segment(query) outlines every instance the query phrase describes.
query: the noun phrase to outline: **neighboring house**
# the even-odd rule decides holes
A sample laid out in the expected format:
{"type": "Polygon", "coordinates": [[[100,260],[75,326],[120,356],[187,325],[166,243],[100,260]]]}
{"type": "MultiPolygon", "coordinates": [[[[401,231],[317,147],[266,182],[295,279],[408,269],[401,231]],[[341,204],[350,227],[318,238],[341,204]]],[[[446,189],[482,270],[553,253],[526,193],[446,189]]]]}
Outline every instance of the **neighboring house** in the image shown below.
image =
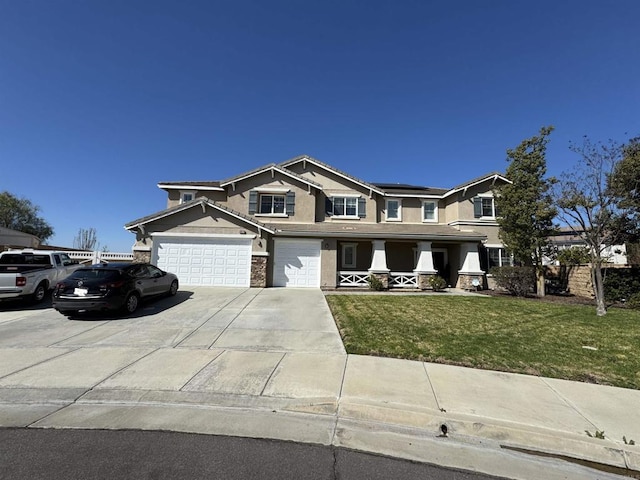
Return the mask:
{"type": "Polygon", "coordinates": [[[6,248],[32,248],[37,249],[40,245],[40,239],[36,236],[4,227],[0,227],[0,251],[6,248]]]}
{"type": "Polygon", "coordinates": [[[484,285],[486,268],[501,262],[505,255],[499,240],[492,190],[495,183],[509,181],[498,173],[492,173],[450,189],[368,183],[304,154],[280,164],[270,164],[222,181],[189,182],[162,182],[157,185],[168,193],[167,209],[128,223],[124,227],[137,235],[133,253],[139,261],[149,261],[178,275],[182,285],[272,286],[333,288],[367,286],[367,278],[372,273],[390,287],[428,288],[428,278],[439,273],[449,285],[468,288],[484,285]]]}
{"type": "MultiPolygon", "coordinates": [[[[569,227],[560,227],[556,235],[550,237],[550,241],[558,251],[569,248],[586,247],[586,243],[579,234],[583,230],[569,227]]],[[[612,263],[618,265],[626,265],[628,262],[626,249],[626,245],[621,245],[601,246],[601,255],[608,263],[612,263]]],[[[545,265],[560,265],[557,260],[546,258],[545,265]]]]}

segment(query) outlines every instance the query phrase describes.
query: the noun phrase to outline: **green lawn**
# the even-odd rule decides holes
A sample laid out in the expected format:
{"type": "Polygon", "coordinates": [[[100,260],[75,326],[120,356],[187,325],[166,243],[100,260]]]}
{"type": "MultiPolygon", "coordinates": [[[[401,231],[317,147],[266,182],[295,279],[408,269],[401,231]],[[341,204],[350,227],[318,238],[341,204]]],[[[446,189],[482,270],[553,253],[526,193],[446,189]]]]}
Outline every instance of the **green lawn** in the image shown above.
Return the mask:
{"type": "Polygon", "coordinates": [[[611,308],[605,318],[595,316],[595,307],[546,303],[538,300],[496,297],[361,295],[327,295],[327,300],[338,325],[348,353],[404,358],[598,383],[640,389],[640,312],[611,308]],[[586,349],[582,346],[592,347],[598,350],[586,349]]]}

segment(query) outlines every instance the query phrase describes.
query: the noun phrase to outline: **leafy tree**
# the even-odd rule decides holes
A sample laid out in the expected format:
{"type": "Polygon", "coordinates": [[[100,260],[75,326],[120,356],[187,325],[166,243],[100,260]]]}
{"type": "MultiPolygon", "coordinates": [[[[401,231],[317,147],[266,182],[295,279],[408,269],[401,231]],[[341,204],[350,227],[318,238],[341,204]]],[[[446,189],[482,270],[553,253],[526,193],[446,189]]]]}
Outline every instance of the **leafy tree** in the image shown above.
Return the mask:
{"type": "Polygon", "coordinates": [[[613,227],[617,234],[619,242],[634,243],[640,242],[640,136],[630,140],[627,145],[622,146],[622,159],[616,163],[611,174],[608,179],[609,192],[616,200],[615,222],[613,227]]]}
{"type": "Polygon", "coordinates": [[[77,235],[74,239],[73,246],[77,249],[91,251],[95,250],[96,246],[98,245],[96,229],[92,227],[88,229],[80,228],[77,235]]]}
{"type": "Polygon", "coordinates": [[[34,204],[29,200],[25,198],[20,198],[6,191],[0,192],[0,226],[33,235],[44,241],[52,236],[54,232],[53,228],[42,218],[39,215],[40,207],[34,204]]]}
{"type": "Polygon", "coordinates": [[[582,145],[571,144],[570,149],[581,157],[581,161],[570,172],[566,172],[558,182],[554,194],[560,217],[586,244],[590,258],[591,278],[596,300],[596,314],[603,317],[606,313],[602,267],[607,260],[603,253],[605,246],[616,244],[619,239],[619,233],[616,228],[617,208],[617,198],[608,184],[622,156],[622,146],[612,141],[606,143],[598,142],[594,143],[585,137],[582,145]]]}
{"type": "Polygon", "coordinates": [[[546,172],[546,146],[553,127],[541,127],[539,134],[524,141],[514,149],[507,149],[507,159],[510,163],[506,171],[506,177],[513,183],[496,186],[496,206],[500,214],[497,221],[500,227],[499,236],[506,247],[522,265],[534,267],[537,279],[537,294],[544,297],[545,289],[543,257],[551,255],[552,247],[549,238],[556,230],[553,221],[557,213],[550,192],[553,180],[545,178],[546,172]]]}

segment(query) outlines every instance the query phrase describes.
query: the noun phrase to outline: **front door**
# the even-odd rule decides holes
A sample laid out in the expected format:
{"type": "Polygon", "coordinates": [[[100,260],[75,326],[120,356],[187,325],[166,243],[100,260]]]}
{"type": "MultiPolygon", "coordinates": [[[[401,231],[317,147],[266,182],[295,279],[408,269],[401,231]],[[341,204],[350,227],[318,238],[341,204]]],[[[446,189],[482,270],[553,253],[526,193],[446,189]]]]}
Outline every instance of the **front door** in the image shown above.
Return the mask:
{"type": "Polygon", "coordinates": [[[449,284],[450,282],[449,273],[449,269],[447,255],[447,251],[444,249],[433,249],[432,253],[434,268],[443,279],[449,284]]]}

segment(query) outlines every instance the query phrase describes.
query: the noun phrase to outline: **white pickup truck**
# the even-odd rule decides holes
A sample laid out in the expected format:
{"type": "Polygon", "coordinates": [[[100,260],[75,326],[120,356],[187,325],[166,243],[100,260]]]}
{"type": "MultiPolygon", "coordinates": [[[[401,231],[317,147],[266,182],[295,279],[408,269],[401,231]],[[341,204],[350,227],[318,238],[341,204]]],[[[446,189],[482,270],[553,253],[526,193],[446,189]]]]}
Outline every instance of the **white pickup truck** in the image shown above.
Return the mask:
{"type": "Polygon", "coordinates": [[[80,266],[77,262],[73,260],[66,254],[61,252],[29,249],[30,250],[11,250],[0,253],[0,300],[23,298],[28,299],[36,303],[43,300],[48,290],[52,289],[59,281],[64,279],[80,266]]]}

